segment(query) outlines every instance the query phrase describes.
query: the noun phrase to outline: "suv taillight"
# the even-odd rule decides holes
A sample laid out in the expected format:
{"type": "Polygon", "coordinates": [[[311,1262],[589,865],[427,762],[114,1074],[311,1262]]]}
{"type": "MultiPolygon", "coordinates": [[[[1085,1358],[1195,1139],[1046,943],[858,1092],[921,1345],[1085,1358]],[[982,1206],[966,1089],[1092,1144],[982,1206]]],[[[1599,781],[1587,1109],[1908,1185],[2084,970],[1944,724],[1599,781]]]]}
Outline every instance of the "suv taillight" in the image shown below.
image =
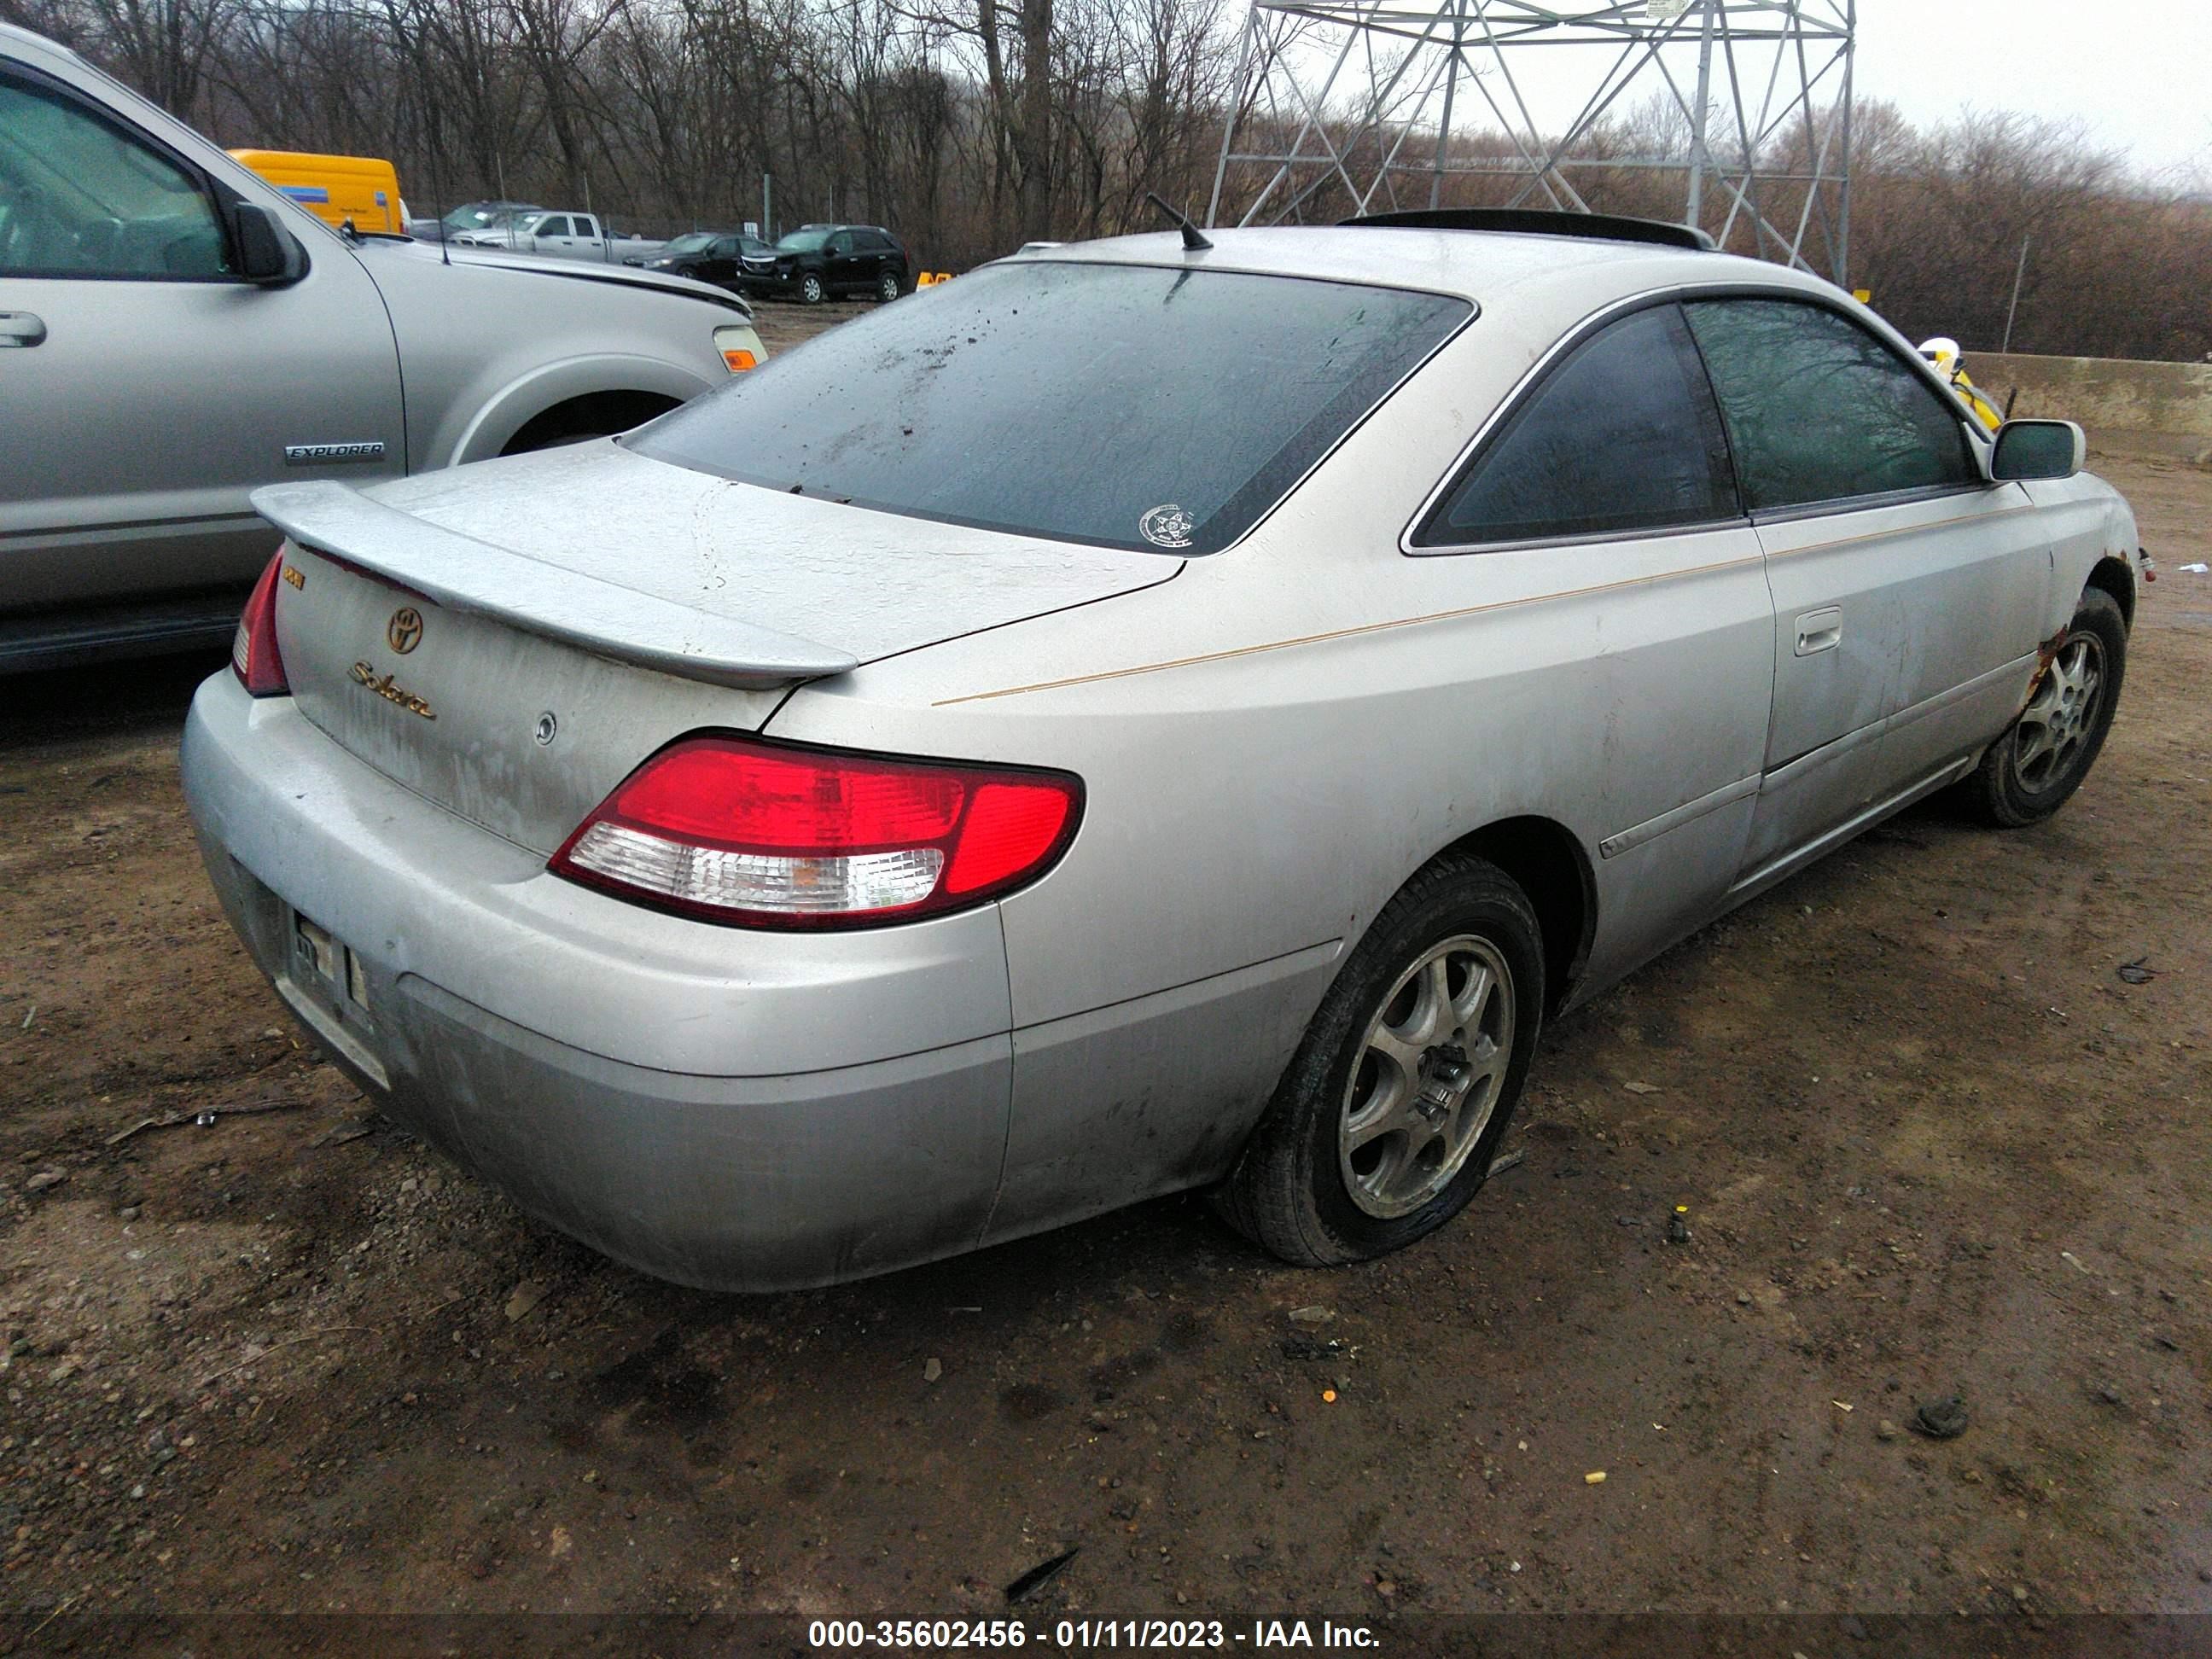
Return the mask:
{"type": "Polygon", "coordinates": [[[996,899],[1042,874],[1066,851],[1081,814],[1082,785],[1072,775],[870,757],[736,736],[705,735],[681,739],[647,761],[595,810],[549,862],[553,873],[642,904],[723,923],[768,928],[841,928],[916,919],[996,899]]]}
{"type": "Polygon", "coordinates": [[[289,688],[275,631],[276,587],[285,560],[282,549],[264,570],[247,600],[234,636],[233,665],[236,675],[251,695],[258,697],[289,695],[289,688]]]}

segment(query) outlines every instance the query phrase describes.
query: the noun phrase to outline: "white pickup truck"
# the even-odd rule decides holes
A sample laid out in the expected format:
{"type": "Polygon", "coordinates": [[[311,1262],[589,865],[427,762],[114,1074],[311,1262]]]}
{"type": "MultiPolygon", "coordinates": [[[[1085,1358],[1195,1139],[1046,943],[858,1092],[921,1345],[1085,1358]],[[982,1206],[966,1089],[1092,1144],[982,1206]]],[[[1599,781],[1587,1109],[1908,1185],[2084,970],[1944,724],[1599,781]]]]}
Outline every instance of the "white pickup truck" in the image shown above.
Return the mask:
{"type": "Polygon", "coordinates": [[[538,210],[515,213],[485,228],[459,232],[452,238],[453,244],[550,257],[611,262],[622,258],[648,257],[656,246],[636,238],[619,238],[593,213],[557,210],[538,210]]]}

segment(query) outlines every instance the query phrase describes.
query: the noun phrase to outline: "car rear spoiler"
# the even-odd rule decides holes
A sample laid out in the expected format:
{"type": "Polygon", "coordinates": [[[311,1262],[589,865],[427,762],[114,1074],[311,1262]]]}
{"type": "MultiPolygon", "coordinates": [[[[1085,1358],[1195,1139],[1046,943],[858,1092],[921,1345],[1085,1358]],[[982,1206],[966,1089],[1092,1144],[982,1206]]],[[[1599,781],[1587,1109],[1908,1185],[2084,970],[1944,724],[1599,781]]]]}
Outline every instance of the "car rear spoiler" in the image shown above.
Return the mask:
{"type": "Polygon", "coordinates": [[[296,543],[399,585],[450,609],[473,612],[607,657],[692,678],[750,690],[854,671],[858,660],[848,652],[717,615],[553,564],[440,526],[369,498],[347,484],[325,480],[265,486],[250,496],[254,509],[296,543]]]}

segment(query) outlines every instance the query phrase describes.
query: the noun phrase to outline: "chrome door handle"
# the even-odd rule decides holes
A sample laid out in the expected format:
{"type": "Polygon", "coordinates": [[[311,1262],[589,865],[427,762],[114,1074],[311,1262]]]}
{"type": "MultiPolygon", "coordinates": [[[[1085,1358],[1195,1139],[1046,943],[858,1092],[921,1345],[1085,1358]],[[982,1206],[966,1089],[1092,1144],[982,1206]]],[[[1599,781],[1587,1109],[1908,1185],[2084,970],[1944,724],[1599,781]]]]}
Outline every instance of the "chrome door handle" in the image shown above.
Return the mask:
{"type": "Polygon", "coordinates": [[[24,348],[38,346],[47,337],[46,326],[41,318],[27,312],[0,311],[0,348],[24,348]]]}
{"type": "Polygon", "coordinates": [[[1838,607],[1830,607],[1802,614],[1796,618],[1795,653],[1797,657],[1803,657],[1835,648],[1839,645],[1843,630],[1843,613],[1838,607]]]}

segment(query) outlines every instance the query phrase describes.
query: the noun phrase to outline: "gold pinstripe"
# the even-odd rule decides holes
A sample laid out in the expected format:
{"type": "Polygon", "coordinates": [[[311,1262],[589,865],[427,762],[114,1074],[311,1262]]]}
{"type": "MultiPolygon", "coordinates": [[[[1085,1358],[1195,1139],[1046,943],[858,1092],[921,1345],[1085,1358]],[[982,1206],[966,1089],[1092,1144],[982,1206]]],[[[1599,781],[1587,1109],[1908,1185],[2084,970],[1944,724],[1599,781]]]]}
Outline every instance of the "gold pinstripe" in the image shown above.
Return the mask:
{"type": "MultiPolygon", "coordinates": [[[[1881,540],[1967,522],[1963,516],[1907,525],[1778,550],[1769,550],[1768,558],[1784,558],[1836,549],[1872,540],[1881,540]]],[[[2040,510],[2032,502],[1994,510],[1975,516],[1970,522],[1978,524],[2040,510]]]]}
{"type": "Polygon", "coordinates": [[[1753,556],[1572,589],[1530,595],[1377,623],[1187,657],[939,700],[931,706],[942,707],[1053,690],[1229,659],[1255,653],[1315,644],[1534,604],[1598,594],[1630,587],[1646,586],[1763,562],[1762,556],[1753,556]]]}

